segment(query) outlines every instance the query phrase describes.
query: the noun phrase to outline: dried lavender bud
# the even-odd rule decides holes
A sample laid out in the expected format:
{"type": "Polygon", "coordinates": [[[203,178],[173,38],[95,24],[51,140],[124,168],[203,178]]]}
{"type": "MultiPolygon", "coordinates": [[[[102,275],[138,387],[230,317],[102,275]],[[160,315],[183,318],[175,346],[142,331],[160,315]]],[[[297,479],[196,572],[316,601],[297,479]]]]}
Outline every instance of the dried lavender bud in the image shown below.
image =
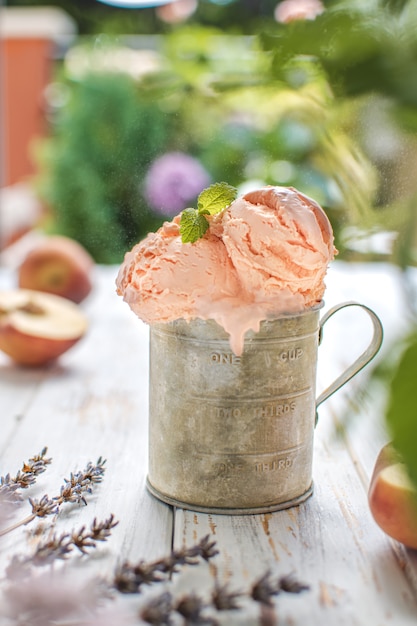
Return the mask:
{"type": "Polygon", "coordinates": [[[208,623],[205,617],[202,616],[202,612],[206,607],[204,601],[193,592],[182,597],[175,605],[175,610],[183,616],[188,623],[199,624],[204,624],[208,623]]]}
{"type": "MultiPolygon", "coordinates": [[[[157,561],[153,564],[154,570],[166,574],[167,577],[179,571],[179,566],[185,564],[185,558],[182,553],[178,552],[173,552],[168,556],[163,558],[157,561]]],[[[194,562],[189,562],[190,565],[194,564],[194,562]]]]}
{"type": "Polygon", "coordinates": [[[111,515],[108,519],[98,523],[95,517],[91,525],[90,530],[86,530],[86,526],[82,526],[78,531],[73,531],[71,534],[71,543],[84,554],[87,554],[87,549],[96,547],[96,541],[106,541],[111,534],[111,529],[115,527],[118,523],[118,521],[114,521],[114,515],[111,515]]]}
{"type": "Polygon", "coordinates": [[[105,466],[106,460],[100,456],[94,466],[90,461],[82,474],[84,474],[84,479],[89,481],[92,483],[97,483],[101,482],[105,471],[105,466]]]}
{"type": "Polygon", "coordinates": [[[193,548],[185,548],[172,551],[169,556],[155,563],[158,569],[166,573],[175,573],[179,571],[178,568],[180,566],[189,565],[193,566],[198,564],[198,559],[197,557],[199,552],[196,546],[193,548]]]}
{"type": "Polygon", "coordinates": [[[193,566],[198,564],[199,558],[203,558],[206,561],[218,554],[218,550],[215,549],[216,541],[210,541],[210,535],[203,537],[197,545],[187,548],[185,547],[179,550],[173,550],[169,557],[162,559],[158,562],[158,569],[167,573],[176,573],[178,570],[178,566],[189,565],[193,566]]]}
{"type": "Polygon", "coordinates": [[[85,530],[85,525],[77,531],[73,531],[71,534],[71,543],[83,554],[87,554],[87,548],[93,548],[96,546],[95,542],[91,538],[91,536],[89,532],[85,530]]]}
{"type": "Polygon", "coordinates": [[[164,581],[166,577],[161,575],[161,573],[158,567],[159,563],[148,563],[141,561],[134,565],[131,564],[127,561],[117,568],[114,576],[113,585],[119,592],[131,594],[132,593],[140,593],[140,588],[143,584],[147,585],[164,581]]]}
{"type": "Polygon", "coordinates": [[[45,446],[40,453],[41,454],[36,455],[29,459],[29,461],[23,464],[22,471],[26,473],[31,473],[37,475],[41,474],[46,470],[46,466],[52,463],[52,458],[45,458],[47,451],[47,447],[45,446]]]}
{"type": "Polygon", "coordinates": [[[95,517],[91,525],[90,534],[91,538],[95,541],[106,541],[111,534],[111,530],[118,525],[119,521],[114,521],[114,515],[111,513],[110,517],[102,522],[97,522],[95,517]]]}
{"type": "Polygon", "coordinates": [[[115,589],[121,593],[128,594],[133,594],[138,593],[139,589],[136,583],[134,575],[128,563],[124,563],[116,569],[113,579],[113,585],[115,589]]]}
{"type": "Polygon", "coordinates": [[[35,483],[36,481],[36,475],[30,472],[26,472],[19,470],[14,478],[12,479],[20,488],[25,489],[29,487],[35,483]]]}
{"type": "Polygon", "coordinates": [[[11,484],[15,483],[19,488],[26,489],[36,482],[36,476],[45,471],[47,465],[51,463],[53,459],[46,459],[44,458],[48,448],[44,447],[40,454],[36,455],[28,460],[29,461],[23,463],[22,469],[18,471],[14,477],[10,477],[10,473],[0,479],[1,484],[6,483],[11,484]]]}
{"type": "Polygon", "coordinates": [[[159,570],[155,567],[153,563],[148,564],[142,561],[133,567],[133,571],[136,579],[139,585],[145,584],[149,584],[157,582],[161,582],[165,579],[160,576],[159,570]]]}
{"type": "Polygon", "coordinates": [[[210,541],[210,535],[207,535],[201,539],[198,545],[199,550],[199,554],[204,560],[208,562],[212,558],[220,553],[215,547],[217,542],[213,541],[210,541]]]}
{"type": "Polygon", "coordinates": [[[82,502],[86,505],[88,505],[83,495],[83,491],[81,486],[76,483],[73,487],[69,482],[60,487],[60,495],[53,498],[56,502],[60,505],[64,503],[78,503],[82,502]]]}
{"type": "Polygon", "coordinates": [[[39,543],[31,557],[26,560],[36,567],[47,565],[56,560],[65,560],[72,550],[72,538],[66,533],[59,536],[55,534],[45,541],[39,543]]]}
{"type": "Polygon", "coordinates": [[[281,590],[289,593],[293,593],[297,594],[310,589],[309,585],[307,585],[296,580],[293,574],[289,574],[279,579],[278,583],[281,590]]]}
{"type": "Polygon", "coordinates": [[[104,465],[107,461],[100,456],[95,465],[89,462],[84,470],[76,473],[71,473],[69,480],[65,478],[65,482],[69,484],[73,487],[79,487],[86,489],[90,484],[99,483],[102,481],[105,470],[104,465]]]}
{"type": "Polygon", "coordinates": [[[236,603],[237,598],[242,597],[244,594],[241,592],[229,592],[227,585],[222,587],[217,583],[216,584],[211,596],[213,606],[219,611],[239,610],[241,608],[237,602],[236,603]]]}
{"type": "Polygon", "coordinates": [[[58,505],[54,500],[50,500],[46,494],[39,501],[29,498],[28,500],[32,507],[32,515],[35,517],[43,517],[54,514],[58,513],[58,505]]]}
{"type": "Polygon", "coordinates": [[[150,600],[142,609],[140,613],[140,618],[144,621],[155,626],[169,626],[172,624],[171,615],[173,608],[172,595],[168,592],[163,592],[162,594],[150,600]]]}
{"type": "Polygon", "coordinates": [[[264,575],[253,584],[250,594],[252,599],[260,603],[268,606],[272,606],[272,597],[279,594],[280,590],[277,584],[274,584],[271,579],[271,572],[267,571],[264,575]]]}
{"type": "Polygon", "coordinates": [[[170,561],[171,557],[150,563],[146,563],[145,561],[141,561],[134,565],[125,560],[117,569],[114,576],[113,585],[120,593],[140,593],[140,587],[145,584],[149,584],[161,582],[167,579],[167,573],[175,571],[175,560],[170,561]]]}
{"type": "Polygon", "coordinates": [[[101,482],[105,471],[104,465],[106,461],[100,456],[95,466],[90,461],[84,470],[75,473],[71,473],[69,479],[64,479],[64,484],[60,489],[60,495],[55,497],[54,500],[60,505],[65,502],[72,503],[83,503],[87,506],[87,502],[84,496],[85,493],[91,493],[93,485],[101,482]]]}

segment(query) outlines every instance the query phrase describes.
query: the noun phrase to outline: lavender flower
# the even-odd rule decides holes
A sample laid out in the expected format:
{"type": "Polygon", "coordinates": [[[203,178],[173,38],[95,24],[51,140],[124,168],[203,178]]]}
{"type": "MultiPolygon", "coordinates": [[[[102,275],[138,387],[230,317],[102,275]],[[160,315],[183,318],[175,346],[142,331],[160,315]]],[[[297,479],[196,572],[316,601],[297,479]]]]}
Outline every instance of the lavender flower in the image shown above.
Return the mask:
{"type": "Polygon", "coordinates": [[[158,213],[169,216],[176,215],[198,196],[200,192],[210,184],[210,176],[198,160],[187,154],[180,152],[171,152],[163,155],[155,160],[148,171],[145,180],[145,196],[150,206],[158,213]]]}

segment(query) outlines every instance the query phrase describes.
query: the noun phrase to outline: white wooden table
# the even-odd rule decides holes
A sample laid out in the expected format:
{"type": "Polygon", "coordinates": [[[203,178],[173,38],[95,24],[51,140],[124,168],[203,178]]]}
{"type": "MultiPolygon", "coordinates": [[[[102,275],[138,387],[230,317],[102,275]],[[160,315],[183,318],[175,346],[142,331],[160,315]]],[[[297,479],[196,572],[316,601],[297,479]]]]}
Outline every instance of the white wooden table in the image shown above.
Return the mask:
{"type": "MultiPolygon", "coordinates": [[[[126,559],[132,563],[167,556],[173,547],[193,546],[208,534],[220,552],[208,562],[185,567],[169,581],[146,586],[140,595],[118,595],[102,604],[98,619],[92,614],[60,621],[9,618],[5,614],[22,599],[11,603],[10,581],[2,575],[0,624],[95,624],[120,626],[142,622],[137,613],[154,597],[168,590],[176,600],[190,591],[207,600],[216,583],[245,593],[239,600],[242,609],[215,614],[218,624],[249,624],[397,626],[417,624],[417,555],[386,537],[371,518],[367,501],[368,482],[378,451],[387,440],[382,414],[383,394],[360,395],[363,373],[320,407],[314,454],[314,495],[300,506],[271,514],[240,516],[211,515],[170,508],[146,492],[147,446],[148,330],[114,292],[115,267],[97,268],[94,291],[82,305],[91,322],[88,335],[53,366],[37,369],[19,368],[0,353],[0,475],[15,474],[23,462],[47,446],[52,462],[24,494],[26,500],[16,507],[9,524],[24,518],[32,511],[26,497],[57,496],[64,479],[102,456],[107,460],[103,481],[86,497],[87,504],[66,504],[55,519],[36,520],[0,538],[0,563],[3,574],[13,554],[31,555],[54,521],[56,533],[68,532],[113,514],[119,522],[106,543],[101,543],[85,557],[74,549],[65,562],[35,569],[35,575],[49,576],[51,596],[57,595],[51,571],[57,575],[62,569],[85,587],[97,574],[111,582],[116,566],[126,559]],[[263,606],[248,596],[253,583],[269,570],[273,580],[291,573],[310,588],[300,594],[282,593],[272,599],[272,607],[263,606]]],[[[336,261],[328,272],[325,310],[337,302],[356,299],[375,309],[385,328],[384,354],[404,326],[404,303],[395,269],[382,265],[349,265],[336,261]]],[[[366,345],[371,329],[367,316],[355,310],[337,314],[327,325],[319,355],[318,394],[366,345]]],[[[4,268],[0,273],[0,288],[14,286],[14,273],[4,268]]],[[[26,599],[32,582],[31,578],[18,584],[26,599]]],[[[172,611],[171,624],[183,624],[178,612],[172,611]]],[[[203,615],[215,615],[209,607],[203,615]]]]}

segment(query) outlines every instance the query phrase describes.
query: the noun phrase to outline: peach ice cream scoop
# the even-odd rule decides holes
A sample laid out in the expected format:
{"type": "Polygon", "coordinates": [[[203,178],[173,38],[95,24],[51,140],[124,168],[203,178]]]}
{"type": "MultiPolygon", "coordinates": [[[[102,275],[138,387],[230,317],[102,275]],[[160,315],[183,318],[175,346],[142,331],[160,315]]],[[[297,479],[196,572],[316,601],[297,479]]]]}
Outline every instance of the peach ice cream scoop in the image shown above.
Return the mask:
{"type": "Polygon", "coordinates": [[[325,288],[324,279],[328,265],[335,253],[332,228],[326,214],[316,202],[293,188],[275,187],[266,187],[248,193],[234,201],[218,218],[219,224],[213,228],[221,237],[244,290],[265,305],[267,311],[274,313],[299,310],[321,302],[325,288]]]}
{"type": "Polygon", "coordinates": [[[324,278],[328,264],[335,254],[332,229],[327,216],[318,204],[293,188],[265,187],[235,199],[223,212],[207,218],[211,226],[202,237],[193,243],[183,243],[180,234],[180,215],[162,226],[156,233],[151,233],[127,254],[116,279],[117,291],[141,319],[149,324],[164,323],[180,319],[215,319],[229,335],[231,348],[238,356],[243,351],[244,335],[249,330],[258,331],[261,321],[285,313],[299,312],[320,302],[325,289],[324,278]]]}
{"type": "Polygon", "coordinates": [[[197,317],[205,317],[204,310],[219,307],[221,302],[239,299],[240,285],[234,268],[220,239],[216,236],[210,233],[193,244],[182,244],[177,217],[171,222],[167,222],[155,233],[151,233],[127,253],[116,280],[118,294],[122,295],[133,311],[146,323],[168,322],[181,318],[188,320],[197,317]]]}

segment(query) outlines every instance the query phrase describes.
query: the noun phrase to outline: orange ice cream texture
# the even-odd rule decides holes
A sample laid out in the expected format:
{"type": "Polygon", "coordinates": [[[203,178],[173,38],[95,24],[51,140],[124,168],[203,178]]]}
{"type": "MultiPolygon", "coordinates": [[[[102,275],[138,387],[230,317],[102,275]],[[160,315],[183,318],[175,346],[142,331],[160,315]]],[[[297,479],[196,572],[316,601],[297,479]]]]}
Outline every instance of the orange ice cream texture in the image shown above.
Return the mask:
{"type": "Polygon", "coordinates": [[[293,188],[268,186],[248,193],[232,202],[225,210],[214,216],[209,216],[210,227],[203,237],[192,243],[182,243],[178,216],[171,222],[167,222],[155,233],[151,233],[127,253],[116,280],[117,291],[139,317],[148,324],[167,323],[182,318],[188,321],[195,318],[214,319],[229,334],[231,348],[236,355],[242,354],[245,334],[250,330],[257,332],[262,320],[302,311],[321,302],[325,289],[324,280],[328,265],[336,253],[331,225],[324,211],[315,201],[293,188]]]}

